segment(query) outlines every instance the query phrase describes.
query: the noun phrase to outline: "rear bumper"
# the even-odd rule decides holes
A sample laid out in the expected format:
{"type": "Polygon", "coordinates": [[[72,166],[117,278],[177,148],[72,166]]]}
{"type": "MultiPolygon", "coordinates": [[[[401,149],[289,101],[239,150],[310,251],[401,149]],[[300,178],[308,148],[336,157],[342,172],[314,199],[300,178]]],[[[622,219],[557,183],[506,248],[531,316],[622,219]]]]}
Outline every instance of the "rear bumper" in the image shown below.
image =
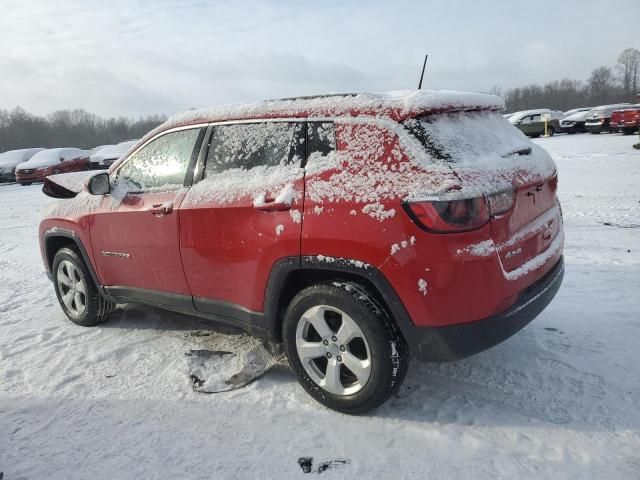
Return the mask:
{"type": "Polygon", "coordinates": [[[409,344],[413,356],[422,361],[453,361],[461,359],[482,351],[500,343],[518,332],[534,319],[551,301],[558,291],[563,280],[564,270],[563,258],[561,257],[554,267],[543,277],[519,293],[518,300],[508,310],[497,315],[474,322],[442,327],[413,327],[411,332],[403,331],[405,338],[409,344]]]}

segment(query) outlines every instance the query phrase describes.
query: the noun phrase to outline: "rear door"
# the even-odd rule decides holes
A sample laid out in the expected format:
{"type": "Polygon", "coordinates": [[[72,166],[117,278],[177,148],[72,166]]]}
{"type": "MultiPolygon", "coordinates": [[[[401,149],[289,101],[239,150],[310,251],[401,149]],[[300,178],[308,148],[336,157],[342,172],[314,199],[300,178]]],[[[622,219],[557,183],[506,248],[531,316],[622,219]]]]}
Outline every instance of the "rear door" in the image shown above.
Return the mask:
{"type": "Polygon", "coordinates": [[[304,171],[301,166],[305,155],[305,122],[285,121],[264,121],[266,122],[223,124],[213,126],[202,174],[198,174],[179,211],[181,252],[188,283],[198,310],[224,316],[236,316],[239,310],[251,312],[262,311],[267,280],[273,266],[280,259],[299,256],[302,224],[302,205],[304,194],[304,171]]]}
{"type": "MultiPolygon", "coordinates": [[[[189,296],[190,292],[183,271],[179,248],[179,221],[177,210],[186,192],[184,185],[187,172],[196,158],[204,133],[203,128],[193,128],[166,133],[152,140],[128,158],[112,175],[112,193],[104,198],[100,210],[94,215],[90,230],[93,250],[101,279],[113,294],[145,299],[163,303],[162,294],[175,294],[189,296]]],[[[184,307],[192,306],[190,297],[186,297],[184,307]]]]}

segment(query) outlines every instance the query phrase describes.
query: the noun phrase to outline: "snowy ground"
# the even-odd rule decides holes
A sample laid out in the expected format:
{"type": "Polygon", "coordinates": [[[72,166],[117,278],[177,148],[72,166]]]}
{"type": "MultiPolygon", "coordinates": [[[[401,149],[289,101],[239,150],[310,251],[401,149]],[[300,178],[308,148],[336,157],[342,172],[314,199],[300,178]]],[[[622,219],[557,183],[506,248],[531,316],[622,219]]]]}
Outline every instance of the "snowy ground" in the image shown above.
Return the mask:
{"type": "Polygon", "coordinates": [[[202,337],[198,321],[144,307],[122,309],[102,328],[78,328],[65,319],[41,265],[36,232],[40,208],[47,202],[39,187],[0,186],[0,468],[5,480],[48,478],[145,478],[305,478],[296,460],[313,456],[314,463],[343,457],[351,463],[323,472],[325,478],[560,478],[639,479],[640,467],[640,153],[630,147],[637,137],[577,135],[536,140],[551,152],[558,164],[561,196],[566,224],[566,278],[560,293],[547,310],[523,331],[496,348],[454,364],[413,364],[400,394],[369,417],[348,417],[323,408],[306,395],[286,368],[277,369],[244,389],[212,396],[191,392],[186,372],[185,350],[214,347],[221,342],[243,341],[218,332],[202,337]]]}

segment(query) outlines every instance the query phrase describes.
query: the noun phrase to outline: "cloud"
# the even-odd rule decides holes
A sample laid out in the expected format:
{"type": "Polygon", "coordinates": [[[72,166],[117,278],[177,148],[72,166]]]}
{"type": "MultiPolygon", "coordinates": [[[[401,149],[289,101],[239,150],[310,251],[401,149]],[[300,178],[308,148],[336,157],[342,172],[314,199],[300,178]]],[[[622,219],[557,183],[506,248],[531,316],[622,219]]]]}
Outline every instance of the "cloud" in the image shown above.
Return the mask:
{"type": "Polygon", "coordinates": [[[554,5],[553,15],[533,4],[508,0],[489,2],[444,1],[350,2],[327,1],[314,5],[290,1],[209,2],[204,0],[158,1],[38,0],[4,0],[0,20],[0,108],[20,106],[39,114],[62,108],[80,107],[102,115],[136,115],[173,112],[199,106],[331,91],[376,90],[416,87],[425,50],[431,54],[424,82],[427,88],[474,90],[487,90],[496,84],[505,88],[566,77],[583,79],[599,64],[613,65],[622,49],[633,46],[628,31],[634,31],[640,10],[638,2],[610,6],[573,0],[554,5]],[[606,37],[607,42],[586,42],[594,30],[606,37]]]}

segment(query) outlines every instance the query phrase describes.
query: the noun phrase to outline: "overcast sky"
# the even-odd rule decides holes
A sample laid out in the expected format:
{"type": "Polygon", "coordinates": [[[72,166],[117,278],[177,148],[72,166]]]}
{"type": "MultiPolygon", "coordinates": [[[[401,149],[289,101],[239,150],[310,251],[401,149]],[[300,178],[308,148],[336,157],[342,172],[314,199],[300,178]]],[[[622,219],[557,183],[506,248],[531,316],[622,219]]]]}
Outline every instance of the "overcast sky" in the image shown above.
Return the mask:
{"type": "Polygon", "coordinates": [[[627,47],[640,48],[640,0],[563,0],[555,1],[485,0],[439,0],[368,2],[322,0],[314,2],[274,1],[139,0],[0,0],[0,108],[10,109],[18,105],[39,115],[63,108],[82,108],[104,116],[123,115],[169,114],[194,107],[329,91],[380,90],[416,88],[424,52],[430,53],[424,88],[486,91],[496,84],[504,88],[568,77],[585,80],[595,66],[614,65],[620,52],[627,47]]]}

